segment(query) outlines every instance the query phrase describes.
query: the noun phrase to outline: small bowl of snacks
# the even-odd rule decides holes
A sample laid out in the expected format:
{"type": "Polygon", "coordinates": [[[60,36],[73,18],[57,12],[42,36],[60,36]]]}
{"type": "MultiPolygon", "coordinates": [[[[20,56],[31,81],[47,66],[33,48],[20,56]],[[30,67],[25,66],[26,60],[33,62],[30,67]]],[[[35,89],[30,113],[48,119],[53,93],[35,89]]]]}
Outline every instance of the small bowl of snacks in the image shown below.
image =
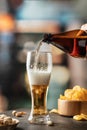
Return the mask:
{"type": "Polygon", "coordinates": [[[16,119],[11,117],[4,114],[1,114],[0,117],[0,130],[14,130],[19,123],[19,120],[16,119]]]}
{"type": "Polygon", "coordinates": [[[69,89],[65,90],[64,95],[60,95],[60,98],[58,100],[58,112],[60,115],[69,116],[73,116],[78,114],[82,114],[82,113],[87,115],[87,89],[83,88],[79,86],[76,86],[71,89],[69,89]]]}

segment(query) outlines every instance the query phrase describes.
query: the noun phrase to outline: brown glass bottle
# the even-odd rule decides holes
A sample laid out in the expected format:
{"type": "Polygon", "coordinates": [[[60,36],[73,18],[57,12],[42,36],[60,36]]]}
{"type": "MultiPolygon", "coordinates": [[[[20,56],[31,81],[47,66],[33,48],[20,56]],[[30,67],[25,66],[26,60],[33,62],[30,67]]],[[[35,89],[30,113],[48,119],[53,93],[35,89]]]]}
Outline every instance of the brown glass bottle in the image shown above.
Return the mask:
{"type": "Polygon", "coordinates": [[[80,35],[81,36],[77,35],[80,30],[71,30],[73,31],[68,31],[63,33],[57,34],[46,34],[44,35],[43,42],[47,42],[49,44],[53,44],[51,45],[55,46],[60,49],[72,56],[75,57],[82,58],[86,57],[87,41],[87,36],[85,32],[80,35]]]}

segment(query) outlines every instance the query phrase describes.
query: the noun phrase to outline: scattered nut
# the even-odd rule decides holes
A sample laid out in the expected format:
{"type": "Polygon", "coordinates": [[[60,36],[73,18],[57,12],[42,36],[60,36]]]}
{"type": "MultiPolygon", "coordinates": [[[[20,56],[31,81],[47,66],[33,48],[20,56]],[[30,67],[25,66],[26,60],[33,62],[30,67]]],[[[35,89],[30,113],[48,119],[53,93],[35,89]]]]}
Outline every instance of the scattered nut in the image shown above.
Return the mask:
{"type": "Polygon", "coordinates": [[[53,109],[48,113],[57,113],[58,115],[58,110],[57,109],[53,109]]]}
{"type": "Polygon", "coordinates": [[[55,124],[53,122],[49,120],[49,122],[48,120],[46,124],[49,126],[53,126],[55,124]]]}
{"type": "Polygon", "coordinates": [[[13,117],[14,116],[16,116],[14,115],[18,112],[14,110],[12,112],[13,117]]]}
{"type": "Polygon", "coordinates": [[[82,120],[87,120],[87,115],[86,115],[82,113],[79,115],[72,116],[74,117],[72,118],[79,121],[82,120]]]}
{"type": "Polygon", "coordinates": [[[23,116],[22,112],[16,112],[15,116],[18,117],[19,117],[23,116]]]}
{"type": "Polygon", "coordinates": [[[17,116],[15,117],[20,117],[26,114],[26,112],[22,111],[16,112],[18,111],[13,110],[15,111],[12,111],[12,115],[17,116]]]}

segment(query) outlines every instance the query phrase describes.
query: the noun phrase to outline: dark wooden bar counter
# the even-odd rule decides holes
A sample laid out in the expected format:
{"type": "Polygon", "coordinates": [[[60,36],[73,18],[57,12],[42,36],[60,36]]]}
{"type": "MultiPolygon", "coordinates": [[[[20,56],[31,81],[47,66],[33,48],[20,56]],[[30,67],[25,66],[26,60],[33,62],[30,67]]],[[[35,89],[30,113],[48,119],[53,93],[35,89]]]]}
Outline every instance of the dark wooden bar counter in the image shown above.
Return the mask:
{"type": "MultiPolygon", "coordinates": [[[[50,115],[52,120],[54,123],[54,125],[52,126],[43,125],[39,125],[29,124],[28,119],[28,115],[29,117],[30,110],[26,109],[17,109],[17,111],[23,111],[27,112],[27,114],[21,117],[16,117],[20,122],[15,129],[16,130],[87,130],[87,121],[77,121],[72,118],[73,117],[69,117],[59,116],[61,115],[51,113],[50,115]]],[[[12,114],[12,110],[8,111],[6,111],[5,114],[10,116],[13,117],[12,114]]]]}

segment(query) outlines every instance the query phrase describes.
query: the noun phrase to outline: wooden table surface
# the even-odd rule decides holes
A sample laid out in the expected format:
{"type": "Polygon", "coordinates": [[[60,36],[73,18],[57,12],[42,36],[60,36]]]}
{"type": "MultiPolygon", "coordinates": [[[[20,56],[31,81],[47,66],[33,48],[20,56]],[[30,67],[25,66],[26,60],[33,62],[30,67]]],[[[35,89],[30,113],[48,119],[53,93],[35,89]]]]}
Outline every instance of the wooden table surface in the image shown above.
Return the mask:
{"type": "MultiPolygon", "coordinates": [[[[53,122],[54,122],[54,126],[40,125],[29,124],[28,119],[28,118],[30,111],[29,109],[17,109],[17,111],[22,111],[22,110],[28,113],[22,117],[17,117],[17,118],[20,122],[17,126],[15,130],[87,130],[87,121],[77,121],[75,120],[71,117],[66,117],[56,114],[51,113],[50,115],[53,122]]],[[[6,111],[5,114],[13,117],[12,114],[12,110],[8,111],[6,111]]]]}

